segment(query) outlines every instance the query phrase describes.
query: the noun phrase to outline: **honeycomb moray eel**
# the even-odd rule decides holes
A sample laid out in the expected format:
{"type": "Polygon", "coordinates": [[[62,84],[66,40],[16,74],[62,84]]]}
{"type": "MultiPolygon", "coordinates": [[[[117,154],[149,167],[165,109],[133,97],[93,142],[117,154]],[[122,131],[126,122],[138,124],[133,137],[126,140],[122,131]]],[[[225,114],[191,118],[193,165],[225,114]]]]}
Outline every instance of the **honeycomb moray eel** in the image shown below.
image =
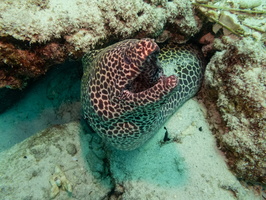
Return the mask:
{"type": "Polygon", "coordinates": [[[103,49],[89,52],[83,56],[83,61],[84,73],[82,78],[81,93],[81,99],[83,107],[84,117],[95,131],[106,141],[116,148],[122,150],[131,150],[136,149],[152,137],[171,115],[187,100],[196,94],[201,84],[204,70],[204,65],[197,51],[191,46],[180,47],[174,46],[170,46],[160,49],[153,39],[140,39],[142,40],[132,39],[122,41],[103,49]]]}

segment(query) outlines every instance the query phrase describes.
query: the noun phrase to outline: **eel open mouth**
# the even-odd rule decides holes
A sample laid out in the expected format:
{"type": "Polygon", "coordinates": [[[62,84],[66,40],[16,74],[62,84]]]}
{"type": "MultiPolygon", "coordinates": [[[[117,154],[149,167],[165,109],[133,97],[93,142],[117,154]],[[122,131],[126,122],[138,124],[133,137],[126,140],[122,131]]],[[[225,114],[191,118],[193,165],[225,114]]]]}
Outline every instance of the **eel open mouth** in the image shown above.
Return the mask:
{"type": "Polygon", "coordinates": [[[178,82],[178,81],[177,77],[173,75],[169,76],[168,77],[164,75],[160,62],[157,58],[157,57],[159,53],[159,49],[157,50],[156,50],[146,57],[146,59],[143,63],[142,67],[143,69],[139,75],[133,80],[129,83],[128,83],[123,92],[122,97],[123,98],[128,97],[125,99],[134,99],[137,101],[138,99],[142,99],[146,97],[148,97],[151,101],[151,96],[154,102],[155,101],[160,99],[171,91],[177,86],[178,82]]]}
{"type": "Polygon", "coordinates": [[[159,54],[159,50],[153,52],[148,56],[147,57],[143,64],[144,65],[143,70],[131,83],[127,85],[126,89],[131,92],[134,93],[138,93],[146,90],[150,88],[155,86],[158,82],[162,81],[165,85],[166,84],[168,83],[167,78],[168,80],[168,77],[164,75],[163,69],[161,66],[160,62],[157,58],[158,54],[159,54]]]}
{"type": "Polygon", "coordinates": [[[136,93],[141,92],[147,89],[152,87],[158,82],[160,78],[163,74],[163,70],[158,60],[157,61],[157,56],[159,52],[160,51],[155,51],[148,56],[147,57],[143,64],[143,71],[133,80],[129,83],[127,85],[125,89],[133,93],[136,93]]]}

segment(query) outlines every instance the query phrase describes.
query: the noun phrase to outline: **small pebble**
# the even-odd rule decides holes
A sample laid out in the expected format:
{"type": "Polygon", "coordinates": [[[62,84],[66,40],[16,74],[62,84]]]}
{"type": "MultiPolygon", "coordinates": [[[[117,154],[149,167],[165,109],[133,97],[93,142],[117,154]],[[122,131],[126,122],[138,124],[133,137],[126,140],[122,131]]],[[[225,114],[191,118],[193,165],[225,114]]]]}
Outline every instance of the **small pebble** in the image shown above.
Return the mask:
{"type": "Polygon", "coordinates": [[[76,146],[72,143],[68,143],[66,146],[66,150],[68,153],[69,154],[72,156],[74,156],[77,152],[76,146]]]}

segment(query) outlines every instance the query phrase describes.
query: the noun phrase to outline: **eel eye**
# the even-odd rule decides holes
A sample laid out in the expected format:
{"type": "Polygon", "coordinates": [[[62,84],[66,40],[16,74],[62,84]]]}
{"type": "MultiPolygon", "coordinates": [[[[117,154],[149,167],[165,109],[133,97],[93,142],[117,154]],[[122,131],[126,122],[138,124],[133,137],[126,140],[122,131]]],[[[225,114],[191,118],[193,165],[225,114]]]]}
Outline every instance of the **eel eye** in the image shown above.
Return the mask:
{"type": "Polygon", "coordinates": [[[125,54],[124,59],[124,60],[126,64],[130,64],[131,62],[130,58],[128,58],[125,54]]]}

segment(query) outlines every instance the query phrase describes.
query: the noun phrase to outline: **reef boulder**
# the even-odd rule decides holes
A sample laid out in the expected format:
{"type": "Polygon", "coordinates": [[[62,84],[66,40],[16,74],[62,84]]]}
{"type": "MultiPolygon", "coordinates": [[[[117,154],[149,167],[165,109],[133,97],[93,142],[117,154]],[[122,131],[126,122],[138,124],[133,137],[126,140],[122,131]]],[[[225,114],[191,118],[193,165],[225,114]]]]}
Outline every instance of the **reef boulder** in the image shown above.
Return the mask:
{"type": "Polygon", "coordinates": [[[238,178],[251,182],[258,182],[266,184],[266,105],[266,51],[263,43],[254,40],[250,38],[234,39],[227,37],[215,41],[215,46],[218,50],[212,58],[206,68],[205,85],[205,101],[209,109],[209,118],[218,140],[219,144],[225,153],[229,165],[233,170],[238,178]]]}
{"type": "Polygon", "coordinates": [[[158,37],[167,27],[172,34],[178,35],[185,40],[196,34],[199,30],[199,24],[194,15],[193,7],[191,2],[186,0],[178,1],[168,1],[164,0],[156,1],[130,0],[126,4],[124,0],[111,1],[107,0],[99,1],[66,1],[51,0],[47,1],[19,0],[15,2],[11,0],[1,0],[0,6],[0,87],[23,88],[27,83],[28,79],[35,78],[45,73],[51,65],[64,62],[68,58],[80,58],[85,52],[96,47],[107,45],[108,43],[129,38],[158,37]]]}

